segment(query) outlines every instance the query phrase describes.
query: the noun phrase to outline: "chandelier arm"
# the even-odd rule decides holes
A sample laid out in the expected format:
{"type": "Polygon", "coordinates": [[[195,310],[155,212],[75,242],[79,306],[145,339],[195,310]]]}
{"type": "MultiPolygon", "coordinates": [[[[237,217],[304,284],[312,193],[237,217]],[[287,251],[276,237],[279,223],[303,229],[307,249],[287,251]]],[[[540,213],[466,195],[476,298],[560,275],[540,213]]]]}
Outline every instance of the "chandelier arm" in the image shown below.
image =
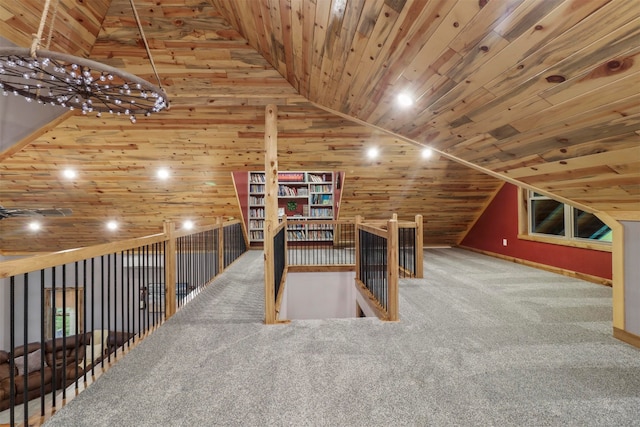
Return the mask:
{"type": "Polygon", "coordinates": [[[75,62],[83,66],[87,66],[93,69],[100,69],[101,71],[111,73],[120,76],[126,76],[126,78],[134,83],[139,84],[164,95],[166,94],[163,89],[137,76],[114,67],[86,58],[81,58],[68,54],[43,50],[37,50],[37,57],[48,57],[71,63],[75,62]]]}
{"type": "Polygon", "coordinates": [[[158,82],[158,85],[161,89],[162,87],[161,81],[150,50],[147,40],[144,33],[138,13],[134,4],[134,0],[130,0],[130,2],[137,25],[142,38],[145,49],[149,58],[150,63],[153,70],[156,78],[158,82]]]}
{"type": "Polygon", "coordinates": [[[35,100],[39,103],[58,105],[68,108],[81,110],[83,114],[94,112],[106,112],[117,115],[125,114],[135,123],[135,114],[143,114],[147,116],[168,107],[168,100],[163,89],[141,78],[119,69],[85,58],[44,50],[36,50],[36,57],[31,57],[29,48],[1,48],[0,53],[0,92],[6,96],[10,93],[22,96],[29,102],[35,100]]]}

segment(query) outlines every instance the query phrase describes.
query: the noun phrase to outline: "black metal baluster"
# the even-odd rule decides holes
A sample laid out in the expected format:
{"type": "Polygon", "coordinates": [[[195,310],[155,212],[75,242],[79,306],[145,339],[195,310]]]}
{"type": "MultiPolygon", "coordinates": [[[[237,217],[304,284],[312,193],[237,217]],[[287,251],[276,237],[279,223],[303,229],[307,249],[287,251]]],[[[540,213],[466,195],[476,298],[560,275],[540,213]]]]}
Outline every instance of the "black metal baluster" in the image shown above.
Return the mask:
{"type": "MultiPolygon", "coordinates": [[[[28,342],[29,344],[28,331],[29,310],[28,303],[28,274],[24,272],[23,279],[23,333],[24,357],[25,361],[24,365],[23,382],[23,415],[24,425],[28,425],[29,411],[28,405],[29,401],[28,394],[28,376],[27,363],[26,361],[28,353],[28,342]]],[[[44,350],[41,347],[41,358],[44,350]]]]}
{"type": "Polygon", "coordinates": [[[109,274],[105,269],[105,258],[104,254],[101,258],[101,293],[100,297],[101,307],[101,341],[101,352],[102,350],[101,359],[101,366],[104,367],[105,357],[105,349],[103,345],[105,339],[103,335],[104,334],[105,326],[105,274],[109,274]]]}
{"type": "Polygon", "coordinates": [[[210,230],[203,232],[202,248],[203,252],[202,256],[203,278],[203,283],[197,287],[204,287],[208,283],[211,278],[210,273],[210,265],[209,261],[210,257],[209,248],[210,230]]]}
{"type": "MultiPolygon", "coordinates": [[[[107,289],[107,295],[106,299],[107,305],[107,326],[108,336],[112,334],[111,333],[112,329],[111,328],[111,271],[111,254],[107,254],[107,278],[106,283],[107,289]]],[[[108,353],[107,359],[110,364],[111,361],[111,353],[109,347],[108,337],[107,336],[107,355],[108,353]]],[[[106,340],[102,337],[103,342],[106,340]]]]}
{"type": "MultiPolygon", "coordinates": [[[[62,267],[62,368],[60,374],[61,375],[60,382],[62,389],[62,399],[66,400],[66,376],[67,356],[66,352],[67,326],[67,303],[66,298],[67,266],[65,263],[62,267]]],[[[54,340],[54,351],[58,350],[57,340],[54,340]]],[[[55,388],[55,382],[54,384],[54,390],[55,388]]]]}
{"type": "MultiPolygon", "coordinates": [[[[44,350],[45,344],[45,315],[45,269],[41,269],[40,272],[40,337],[41,349],[44,350]]],[[[43,351],[40,363],[40,409],[41,407],[40,415],[44,417],[45,409],[45,379],[44,372],[45,362],[44,351],[43,351]]]]}
{"type": "Polygon", "coordinates": [[[142,338],[144,330],[143,324],[144,318],[144,312],[148,311],[148,299],[147,295],[148,291],[146,287],[146,277],[145,272],[148,265],[144,262],[145,250],[145,246],[138,248],[139,269],[138,272],[137,293],[139,301],[138,312],[138,322],[137,329],[139,338],[142,338]]]}
{"type": "MultiPolygon", "coordinates": [[[[197,261],[196,257],[197,239],[197,235],[191,235],[187,237],[188,241],[188,249],[185,254],[187,261],[187,273],[184,278],[183,282],[190,283],[197,283],[197,261]]],[[[178,284],[176,284],[176,291],[179,292],[178,284]]]]}
{"type": "MultiPolygon", "coordinates": [[[[119,328],[122,333],[122,344],[121,352],[125,351],[124,350],[125,342],[125,311],[124,313],[125,305],[125,294],[124,290],[125,276],[125,252],[120,250],[120,266],[121,270],[120,279],[120,326],[119,328]]],[[[116,359],[117,357],[117,353],[118,343],[116,343],[116,359]]],[[[128,259],[126,264],[128,269],[129,261],[128,263],[128,259]]],[[[115,329],[118,329],[117,324],[115,329]]]]}
{"type": "MultiPolygon", "coordinates": [[[[92,335],[90,339],[91,341],[91,368],[92,376],[96,373],[94,372],[95,366],[95,357],[94,350],[95,344],[94,340],[95,328],[95,315],[94,317],[95,309],[95,287],[96,277],[95,258],[91,258],[91,289],[91,329],[92,335]]],[[[89,356],[86,354],[85,358],[89,356]]]]}
{"type": "Polygon", "coordinates": [[[78,309],[79,309],[79,294],[78,283],[79,271],[78,264],[77,260],[74,264],[74,269],[75,293],[74,291],[75,299],[75,337],[74,348],[75,358],[74,369],[75,389],[78,390],[79,364],[81,360],[78,360],[79,356],[79,337],[81,332],[78,309]]]}
{"type": "MultiPolygon", "coordinates": [[[[85,351],[82,370],[83,370],[83,382],[87,383],[86,382],[87,359],[89,356],[86,351],[87,337],[88,332],[86,327],[87,325],[87,286],[88,282],[87,261],[85,258],[83,261],[83,313],[82,332],[84,337],[85,347],[85,351]]],[[[91,342],[91,338],[89,335],[89,343],[91,342]]]]}
{"type": "Polygon", "coordinates": [[[193,244],[193,256],[192,254],[193,260],[193,280],[188,283],[192,283],[199,284],[201,279],[200,270],[200,257],[199,259],[200,251],[200,234],[198,234],[193,237],[194,246],[193,244]]]}
{"type": "MultiPolygon", "coordinates": [[[[413,274],[414,276],[418,274],[418,248],[416,247],[418,239],[418,238],[417,234],[419,229],[416,223],[416,228],[414,229],[413,236],[413,244],[411,245],[413,248],[413,274]]],[[[419,249],[422,250],[422,248],[419,249]]]]}
{"type": "Polygon", "coordinates": [[[146,245],[145,248],[145,263],[146,267],[144,271],[145,279],[145,285],[147,289],[146,293],[148,297],[147,298],[150,304],[147,305],[147,309],[145,313],[143,313],[144,332],[145,334],[150,327],[150,315],[152,307],[151,304],[155,305],[156,301],[151,299],[151,295],[153,295],[151,287],[152,287],[151,281],[155,278],[154,271],[152,266],[150,266],[150,262],[149,258],[152,245],[146,245]]]}
{"type": "Polygon", "coordinates": [[[216,276],[214,259],[215,253],[214,249],[215,243],[215,230],[210,230],[208,236],[208,246],[207,244],[208,252],[208,270],[209,268],[208,277],[208,283],[216,276]]]}
{"type": "MultiPolygon", "coordinates": [[[[131,337],[131,318],[132,302],[130,298],[131,288],[131,277],[135,271],[135,261],[132,250],[127,249],[126,253],[128,262],[129,269],[127,270],[126,283],[126,305],[127,309],[126,324],[126,329],[127,337],[131,337]]],[[[127,348],[130,348],[130,342],[128,338],[127,343],[127,348]]]]}
{"type": "Polygon", "coordinates": [[[10,361],[10,373],[9,377],[10,387],[10,426],[15,426],[15,403],[16,399],[15,374],[15,311],[15,277],[11,275],[10,280],[10,361]]]}
{"type": "MultiPolygon", "coordinates": [[[[52,301],[51,324],[52,339],[54,344],[54,350],[51,357],[52,361],[51,370],[52,368],[52,384],[56,384],[57,377],[56,372],[56,353],[55,349],[56,329],[56,295],[57,279],[56,268],[55,265],[52,269],[52,274],[51,297],[52,301]]],[[[52,391],[52,404],[54,408],[56,405],[56,393],[52,391]]],[[[55,387],[52,389],[55,390],[55,387]]]]}
{"type": "Polygon", "coordinates": [[[182,299],[179,294],[179,286],[178,284],[184,281],[182,265],[183,259],[183,255],[182,246],[183,240],[186,236],[176,239],[176,264],[175,262],[176,270],[175,276],[176,278],[176,306],[178,310],[182,304],[182,299]]]}
{"type": "Polygon", "coordinates": [[[160,251],[160,244],[156,242],[156,248],[154,253],[155,263],[156,268],[155,273],[156,280],[155,281],[158,285],[161,295],[164,295],[164,298],[161,298],[162,303],[160,313],[156,313],[153,317],[153,328],[155,329],[157,325],[166,314],[167,299],[168,295],[166,293],[166,285],[164,284],[164,280],[160,279],[162,270],[158,267],[162,264],[163,266],[163,270],[166,269],[166,262],[161,262],[161,256],[168,256],[166,251],[160,251]]]}

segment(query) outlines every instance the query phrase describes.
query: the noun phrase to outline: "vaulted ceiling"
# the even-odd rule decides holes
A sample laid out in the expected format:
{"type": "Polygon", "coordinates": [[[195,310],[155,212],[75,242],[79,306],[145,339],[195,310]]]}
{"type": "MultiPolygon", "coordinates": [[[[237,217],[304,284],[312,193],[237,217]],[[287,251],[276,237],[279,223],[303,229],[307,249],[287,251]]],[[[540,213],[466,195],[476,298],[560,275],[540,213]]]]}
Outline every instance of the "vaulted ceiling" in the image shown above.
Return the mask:
{"type": "MultiPolygon", "coordinates": [[[[504,180],[525,185],[595,212],[606,212],[617,218],[640,220],[640,2],[623,0],[254,0],[135,0],[163,86],[171,101],[171,109],[131,123],[124,117],[87,117],[68,113],[0,154],[0,205],[6,207],[56,207],[73,209],[73,217],[46,219],[44,231],[34,235],[26,229],[26,218],[0,220],[0,251],[7,253],[64,249],[160,232],[163,221],[189,218],[202,225],[214,222],[216,216],[241,216],[231,172],[263,169],[264,106],[278,105],[279,168],[283,170],[327,169],[346,172],[340,217],[386,218],[396,211],[401,218],[425,215],[425,243],[454,244],[459,242],[504,180]],[[399,92],[411,94],[416,102],[408,109],[399,108],[395,100],[399,92]],[[157,166],[169,167],[172,179],[160,182],[154,177],[157,166]],[[66,165],[78,169],[78,178],[67,182],[60,174],[66,165]],[[364,150],[377,145],[382,155],[375,162],[365,159],[364,150]],[[104,221],[114,218],[122,224],[117,233],[106,232],[104,221]],[[437,150],[431,159],[422,159],[419,154],[423,144],[437,150]]],[[[128,0],[60,0],[50,49],[90,58],[155,81],[128,0]]],[[[42,13],[41,0],[0,0],[0,36],[28,48],[42,13]]]]}

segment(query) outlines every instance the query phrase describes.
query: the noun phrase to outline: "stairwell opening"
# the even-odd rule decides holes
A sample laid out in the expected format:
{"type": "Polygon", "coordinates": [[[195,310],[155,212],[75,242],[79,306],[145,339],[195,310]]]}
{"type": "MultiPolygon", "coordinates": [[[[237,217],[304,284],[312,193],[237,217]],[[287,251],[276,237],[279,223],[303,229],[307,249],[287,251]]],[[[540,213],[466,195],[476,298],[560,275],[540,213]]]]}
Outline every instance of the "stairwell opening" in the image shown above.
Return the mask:
{"type": "Polygon", "coordinates": [[[354,270],[346,272],[289,272],[287,276],[285,290],[282,301],[279,318],[293,320],[344,318],[351,318],[360,317],[362,311],[357,309],[357,293],[354,282],[355,276],[354,270]]]}

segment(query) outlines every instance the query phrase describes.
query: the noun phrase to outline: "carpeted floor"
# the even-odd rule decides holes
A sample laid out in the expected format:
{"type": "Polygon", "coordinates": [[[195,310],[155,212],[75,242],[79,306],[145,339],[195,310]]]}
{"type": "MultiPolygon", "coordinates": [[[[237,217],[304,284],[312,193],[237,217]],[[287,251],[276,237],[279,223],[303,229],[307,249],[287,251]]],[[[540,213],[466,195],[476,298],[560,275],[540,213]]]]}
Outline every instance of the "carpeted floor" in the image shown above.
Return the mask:
{"type": "Polygon", "coordinates": [[[640,351],[611,337],[611,289],[458,249],[425,250],[425,279],[401,281],[400,304],[401,322],[383,323],[373,319],[295,321],[289,325],[263,326],[263,252],[252,251],[244,255],[199,296],[47,422],[51,426],[437,426],[640,426],[640,351]]]}

